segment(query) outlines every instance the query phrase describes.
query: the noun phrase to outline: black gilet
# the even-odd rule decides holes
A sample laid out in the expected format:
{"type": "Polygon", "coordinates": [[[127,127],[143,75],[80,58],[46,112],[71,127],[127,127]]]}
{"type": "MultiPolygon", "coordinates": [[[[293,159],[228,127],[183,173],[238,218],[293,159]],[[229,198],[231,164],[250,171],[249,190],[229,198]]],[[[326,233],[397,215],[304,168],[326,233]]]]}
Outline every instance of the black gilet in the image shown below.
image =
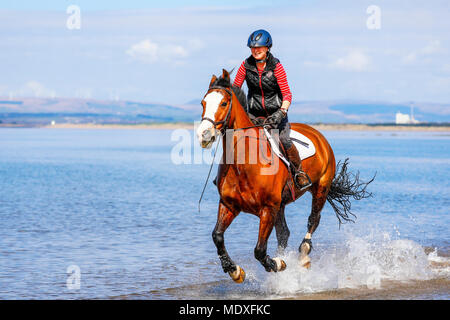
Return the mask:
{"type": "Polygon", "coordinates": [[[282,94],[276,78],[274,74],[274,71],[279,60],[273,56],[269,51],[267,55],[266,65],[260,79],[256,64],[256,60],[251,56],[245,60],[244,66],[246,70],[246,81],[248,88],[248,93],[247,97],[248,101],[248,108],[247,112],[257,117],[266,117],[280,109],[282,102],[282,94]]]}

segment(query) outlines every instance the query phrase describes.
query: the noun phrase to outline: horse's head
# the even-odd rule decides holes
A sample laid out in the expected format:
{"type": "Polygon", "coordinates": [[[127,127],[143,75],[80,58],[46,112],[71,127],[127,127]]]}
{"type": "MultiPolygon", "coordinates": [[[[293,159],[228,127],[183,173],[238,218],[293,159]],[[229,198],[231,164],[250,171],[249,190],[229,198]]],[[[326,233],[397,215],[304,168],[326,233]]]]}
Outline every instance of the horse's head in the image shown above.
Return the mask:
{"type": "Polygon", "coordinates": [[[225,130],[229,124],[231,110],[232,92],[229,72],[224,69],[223,70],[222,76],[218,78],[214,75],[212,76],[208,90],[201,102],[203,109],[202,120],[197,130],[197,135],[200,143],[203,148],[210,148],[215,140],[222,130],[225,130]]]}

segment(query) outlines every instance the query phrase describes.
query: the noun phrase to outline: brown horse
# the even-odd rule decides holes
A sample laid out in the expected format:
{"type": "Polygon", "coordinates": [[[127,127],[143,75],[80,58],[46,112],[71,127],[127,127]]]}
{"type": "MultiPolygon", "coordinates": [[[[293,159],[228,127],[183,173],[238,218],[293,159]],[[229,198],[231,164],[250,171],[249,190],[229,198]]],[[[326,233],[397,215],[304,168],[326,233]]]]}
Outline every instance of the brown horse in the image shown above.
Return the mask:
{"type": "Polygon", "coordinates": [[[290,128],[303,134],[312,141],[316,149],[316,154],[302,161],[302,167],[312,180],[312,185],[309,189],[301,191],[295,189],[289,169],[280,159],[272,153],[266,137],[263,132],[253,124],[243,107],[245,97],[240,89],[231,86],[229,73],[224,69],[220,78],[213,76],[208,90],[201,103],[203,107],[202,120],[197,131],[200,144],[204,148],[209,148],[220,134],[223,138],[223,157],[218,169],[216,184],[220,195],[217,222],[212,235],[224,272],[228,272],[232,279],[239,283],[245,280],[245,271],[231,260],[225,248],[224,233],[241,211],[253,214],[260,218],[258,241],[254,250],[254,255],[267,271],[279,272],[286,268],[286,263],[279,258],[270,258],[267,254],[267,242],[273,228],[275,226],[279,249],[286,248],[289,235],[284,213],[285,206],[299,198],[308,190],[312,195],[312,207],[305,236],[299,247],[301,265],[309,268],[310,262],[309,254],[312,248],[312,235],[320,223],[320,212],[328,199],[339,220],[351,221],[348,214],[354,215],[350,212],[350,197],[360,199],[371,195],[364,190],[372,180],[366,183],[359,183],[358,176],[346,174],[347,159],[342,166],[340,173],[335,176],[336,166],[333,150],[323,135],[308,125],[293,123],[290,128]],[[254,152],[267,155],[251,161],[254,152]],[[254,141],[258,141],[256,150],[249,147],[254,141]],[[274,172],[268,174],[263,171],[270,172],[269,168],[276,168],[274,172]],[[236,148],[240,142],[244,148],[236,148]],[[229,149],[235,150],[230,157],[229,149]]]}

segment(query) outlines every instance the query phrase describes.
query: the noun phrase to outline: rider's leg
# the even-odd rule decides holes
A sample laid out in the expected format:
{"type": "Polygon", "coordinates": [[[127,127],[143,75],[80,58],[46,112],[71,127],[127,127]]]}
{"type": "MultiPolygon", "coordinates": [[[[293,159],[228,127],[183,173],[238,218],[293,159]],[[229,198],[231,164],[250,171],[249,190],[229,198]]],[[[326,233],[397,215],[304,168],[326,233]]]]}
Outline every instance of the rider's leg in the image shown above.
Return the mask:
{"type": "Polygon", "coordinates": [[[297,177],[296,182],[299,188],[302,189],[311,185],[311,183],[306,173],[302,170],[302,166],[300,157],[297,149],[290,138],[290,125],[287,119],[281,123],[279,127],[279,135],[280,141],[283,146],[290,161],[294,167],[294,171],[297,177]]]}

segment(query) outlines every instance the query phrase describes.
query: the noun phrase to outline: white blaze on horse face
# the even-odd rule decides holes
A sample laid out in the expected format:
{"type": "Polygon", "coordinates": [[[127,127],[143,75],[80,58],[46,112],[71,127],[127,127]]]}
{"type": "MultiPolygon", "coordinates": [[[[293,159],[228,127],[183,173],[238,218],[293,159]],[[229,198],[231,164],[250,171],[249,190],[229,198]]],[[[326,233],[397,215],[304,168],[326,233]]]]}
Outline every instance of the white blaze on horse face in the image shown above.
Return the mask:
{"type": "MultiPolygon", "coordinates": [[[[215,115],[219,107],[220,103],[224,97],[222,94],[216,91],[213,91],[207,95],[204,99],[205,103],[205,112],[203,116],[204,118],[208,118],[216,122],[215,115]]],[[[201,145],[203,141],[203,133],[208,130],[210,130],[213,137],[216,133],[213,125],[210,121],[204,120],[200,124],[197,130],[197,136],[201,145]]]]}

